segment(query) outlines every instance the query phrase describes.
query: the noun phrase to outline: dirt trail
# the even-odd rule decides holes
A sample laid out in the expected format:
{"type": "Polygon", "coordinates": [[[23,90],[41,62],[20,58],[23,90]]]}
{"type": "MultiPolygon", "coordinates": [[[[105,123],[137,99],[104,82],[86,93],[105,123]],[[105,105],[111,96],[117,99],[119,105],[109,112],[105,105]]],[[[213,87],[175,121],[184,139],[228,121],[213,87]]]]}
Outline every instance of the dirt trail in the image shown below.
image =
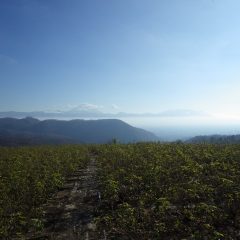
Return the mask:
{"type": "MultiPolygon", "coordinates": [[[[74,240],[81,239],[86,240],[97,239],[96,227],[93,221],[95,209],[100,199],[100,195],[97,189],[96,168],[95,157],[91,157],[90,161],[87,168],[77,170],[76,172],[67,178],[65,184],[51,199],[44,208],[45,215],[44,228],[43,232],[40,234],[31,235],[28,239],[45,239],[64,240],[62,239],[74,240]]],[[[104,236],[102,239],[106,239],[104,236]]]]}

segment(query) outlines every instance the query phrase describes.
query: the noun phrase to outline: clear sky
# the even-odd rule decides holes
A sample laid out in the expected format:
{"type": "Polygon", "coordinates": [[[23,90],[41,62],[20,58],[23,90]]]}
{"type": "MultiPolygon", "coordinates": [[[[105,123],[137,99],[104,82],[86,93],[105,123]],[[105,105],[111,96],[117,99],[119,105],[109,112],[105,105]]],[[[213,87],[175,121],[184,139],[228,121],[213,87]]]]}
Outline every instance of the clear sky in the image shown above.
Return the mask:
{"type": "Polygon", "coordinates": [[[240,115],[240,1],[235,0],[83,0],[0,0],[0,111],[12,110],[23,111],[58,109],[84,104],[95,105],[104,111],[143,112],[157,112],[174,109],[189,109],[227,116],[240,115]]]}

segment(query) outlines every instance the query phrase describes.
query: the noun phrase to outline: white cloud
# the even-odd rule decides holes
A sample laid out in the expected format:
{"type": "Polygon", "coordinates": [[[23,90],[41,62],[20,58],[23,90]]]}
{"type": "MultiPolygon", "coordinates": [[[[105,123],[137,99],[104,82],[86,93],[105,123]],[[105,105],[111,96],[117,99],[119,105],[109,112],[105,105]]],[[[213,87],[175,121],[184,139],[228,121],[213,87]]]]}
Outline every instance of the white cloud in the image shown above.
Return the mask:
{"type": "Polygon", "coordinates": [[[62,108],[65,111],[99,111],[104,108],[103,107],[103,106],[98,105],[89,103],[81,103],[79,104],[69,104],[66,106],[62,108]]]}
{"type": "Polygon", "coordinates": [[[75,109],[84,110],[98,110],[104,108],[101,106],[89,103],[82,103],[80,104],[76,107],[75,108],[75,109]]]}

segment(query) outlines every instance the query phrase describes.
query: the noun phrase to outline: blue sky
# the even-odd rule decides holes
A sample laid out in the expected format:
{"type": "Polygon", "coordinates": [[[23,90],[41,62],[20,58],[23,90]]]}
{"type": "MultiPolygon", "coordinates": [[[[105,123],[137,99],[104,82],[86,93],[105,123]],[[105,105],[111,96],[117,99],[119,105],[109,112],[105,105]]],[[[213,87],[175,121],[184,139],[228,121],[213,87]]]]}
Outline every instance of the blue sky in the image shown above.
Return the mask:
{"type": "Polygon", "coordinates": [[[113,0],[0,0],[0,111],[12,110],[23,111],[61,109],[84,104],[98,108],[102,111],[143,112],[158,112],[174,109],[191,109],[221,116],[240,116],[240,13],[240,1],[234,0],[113,0]]]}

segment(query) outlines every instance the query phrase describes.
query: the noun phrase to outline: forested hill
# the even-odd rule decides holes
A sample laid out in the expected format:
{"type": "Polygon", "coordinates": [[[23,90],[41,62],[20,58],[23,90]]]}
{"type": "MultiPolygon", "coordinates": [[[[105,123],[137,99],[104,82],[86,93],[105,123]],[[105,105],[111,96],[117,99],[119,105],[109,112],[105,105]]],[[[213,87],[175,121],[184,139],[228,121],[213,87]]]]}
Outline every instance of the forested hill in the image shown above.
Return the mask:
{"type": "Polygon", "coordinates": [[[114,119],[92,120],[73,120],[69,121],[55,120],[47,120],[41,121],[34,118],[28,117],[23,119],[7,118],[0,118],[0,145],[10,146],[25,145],[50,144],[82,143],[107,143],[115,139],[123,143],[146,141],[156,141],[159,139],[152,133],[139,128],[136,128],[120,120],[114,119]]]}
{"type": "Polygon", "coordinates": [[[236,135],[219,135],[201,136],[197,136],[192,138],[188,140],[187,139],[187,143],[196,143],[200,144],[204,143],[217,144],[240,144],[240,134],[236,135]]]}

